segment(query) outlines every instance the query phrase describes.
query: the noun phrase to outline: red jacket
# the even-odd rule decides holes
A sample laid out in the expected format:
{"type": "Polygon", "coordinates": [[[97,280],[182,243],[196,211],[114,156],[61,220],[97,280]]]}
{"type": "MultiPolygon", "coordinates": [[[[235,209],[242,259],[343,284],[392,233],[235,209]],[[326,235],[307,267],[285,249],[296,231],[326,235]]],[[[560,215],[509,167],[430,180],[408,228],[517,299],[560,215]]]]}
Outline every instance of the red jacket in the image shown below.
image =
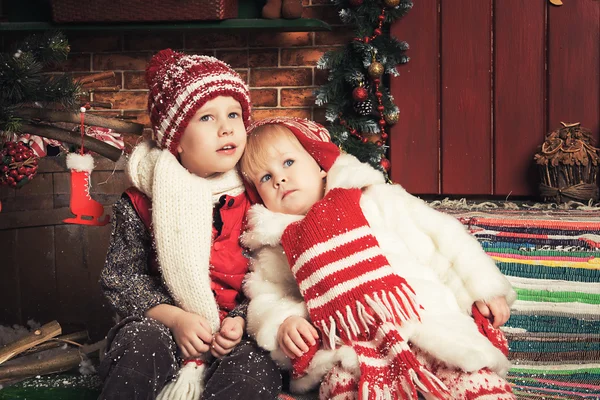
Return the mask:
{"type": "MultiPolygon", "coordinates": [[[[236,197],[225,195],[219,200],[222,205],[219,210],[222,225],[220,235],[214,223],[212,233],[212,243],[210,259],[210,268],[211,288],[219,306],[221,319],[239,303],[242,292],[241,288],[243,279],[248,269],[248,260],[243,254],[243,250],[239,243],[239,237],[244,227],[246,213],[251,204],[244,192],[236,197]]],[[[148,197],[135,188],[129,188],[125,192],[130,199],[137,213],[150,231],[152,218],[151,201],[148,197]]],[[[148,269],[153,274],[159,274],[158,262],[154,255],[148,269]]]]}

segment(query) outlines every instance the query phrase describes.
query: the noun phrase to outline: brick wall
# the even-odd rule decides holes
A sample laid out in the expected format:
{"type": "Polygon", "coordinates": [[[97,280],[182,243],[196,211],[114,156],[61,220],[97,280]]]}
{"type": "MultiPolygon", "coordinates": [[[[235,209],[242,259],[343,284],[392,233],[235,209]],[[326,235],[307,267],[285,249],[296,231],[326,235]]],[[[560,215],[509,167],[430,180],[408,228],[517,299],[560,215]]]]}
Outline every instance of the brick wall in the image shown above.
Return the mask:
{"type": "MultiPolygon", "coordinates": [[[[90,33],[86,32],[67,32],[72,51],[65,69],[77,75],[83,75],[104,71],[115,71],[115,80],[102,82],[102,86],[113,86],[116,90],[91,92],[90,101],[113,102],[113,110],[94,110],[99,114],[136,116],[134,120],[149,126],[149,120],[146,112],[147,90],[144,78],[144,69],[151,56],[159,50],[167,47],[186,52],[214,56],[228,63],[240,73],[250,86],[253,105],[253,119],[261,119],[268,116],[283,115],[311,118],[324,122],[324,109],[315,108],[313,90],[327,79],[327,71],[317,70],[315,66],[317,61],[324,52],[344,45],[352,36],[351,30],[341,24],[335,8],[326,0],[304,0],[304,17],[323,19],[334,27],[332,32],[235,32],[212,33],[204,31],[117,32],[90,33]]],[[[138,138],[130,138],[129,143],[133,142],[138,138]]]]}

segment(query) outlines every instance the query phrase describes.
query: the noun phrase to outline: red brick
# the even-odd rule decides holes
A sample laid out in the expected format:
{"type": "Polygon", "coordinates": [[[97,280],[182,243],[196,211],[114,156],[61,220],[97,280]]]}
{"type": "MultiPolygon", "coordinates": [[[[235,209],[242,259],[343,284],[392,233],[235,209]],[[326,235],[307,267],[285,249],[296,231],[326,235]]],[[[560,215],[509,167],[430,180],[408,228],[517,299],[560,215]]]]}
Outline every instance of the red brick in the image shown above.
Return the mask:
{"type": "Polygon", "coordinates": [[[151,53],[109,53],[105,54],[95,54],[93,58],[93,71],[114,70],[135,70],[144,71],[151,57],[151,53]]]}
{"type": "Polygon", "coordinates": [[[342,44],[344,45],[348,43],[353,39],[354,35],[353,29],[347,26],[337,26],[330,32],[315,32],[315,45],[335,45],[342,44]]]}
{"type": "Polygon", "coordinates": [[[291,86],[309,86],[312,82],[312,72],[310,68],[268,68],[266,69],[253,69],[250,78],[250,85],[253,87],[262,87],[291,86]]]}
{"type": "Polygon", "coordinates": [[[323,47],[319,48],[303,48],[281,49],[281,66],[315,66],[317,62],[326,51],[334,49],[329,47],[323,47]]]}
{"type": "Polygon", "coordinates": [[[314,101],[315,99],[313,93],[316,88],[310,87],[311,88],[289,89],[281,89],[281,96],[280,105],[283,107],[311,107],[315,105],[314,101]]]}
{"type": "Polygon", "coordinates": [[[279,64],[279,49],[263,49],[260,48],[256,49],[249,49],[249,67],[277,67],[279,64]]]}
{"type": "Polygon", "coordinates": [[[236,69],[235,71],[239,74],[243,81],[247,83],[248,85],[248,70],[246,69],[236,69]]]}
{"type": "Polygon", "coordinates": [[[113,52],[122,50],[122,35],[115,33],[108,33],[73,31],[68,31],[67,36],[69,43],[72,52],[113,52]]]}
{"type": "Polygon", "coordinates": [[[185,49],[202,49],[225,48],[242,48],[247,47],[247,34],[235,34],[213,33],[208,34],[206,31],[200,31],[196,32],[185,32],[185,49]]]}
{"type": "Polygon", "coordinates": [[[180,32],[167,32],[163,31],[159,33],[157,32],[141,33],[137,32],[124,34],[123,43],[123,49],[127,51],[128,50],[138,51],[145,50],[150,50],[154,51],[166,48],[179,49],[183,49],[183,34],[180,32]]]}
{"type": "Polygon", "coordinates": [[[252,113],[252,118],[255,120],[260,120],[269,117],[295,117],[311,119],[311,110],[308,108],[298,108],[294,109],[278,108],[266,108],[264,109],[254,109],[252,113]]]}
{"type": "Polygon", "coordinates": [[[251,89],[250,93],[253,107],[273,107],[277,106],[277,89],[251,89]]]}
{"type": "Polygon", "coordinates": [[[314,70],[314,84],[315,86],[319,86],[323,85],[328,82],[329,70],[317,69],[316,67],[314,70]]]}
{"type": "Polygon", "coordinates": [[[340,19],[337,8],[332,5],[321,6],[317,6],[305,7],[303,10],[302,18],[311,18],[323,20],[329,24],[336,25],[342,24],[342,21],[340,19]]]}
{"type": "Polygon", "coordinates": [[[66,71],[70,72],[83,71],[90,71],[92,66],[91,61],[92,55],[88,53],[70,53],[68,57],[66,62],[53,66],[52,71],[59,71],[61,72],[66,71]]]}
{"type": "Polygon", "coordinates": [[[303,46],[307,46],[312,44],[312,37],[309,32],[267,32],[265,33],[258,33],[251,36],[249,44],[250,47],[280,47],[303,46]]]}
{"type": "Polygon", "coordinates": [[[123,74],[123,89],[148,89],[145,79],[145,72],[141,71],[124,71],[123,74]]]}
{"type": "Polygon", "coordinates": [[[217,50],[216,55],[217,58],[225,62],[234,68],[248,68],[248,50],[217,50]]]}
{"type": "Polygon", "coordinates": [[[148,95],[146,91],[120,91],[118,92],[110,92],[94,93],[93,97],[93,101],[108,101],[113,103],[114,109],[146,109],[147,105],[147,97],[148,95]]]}

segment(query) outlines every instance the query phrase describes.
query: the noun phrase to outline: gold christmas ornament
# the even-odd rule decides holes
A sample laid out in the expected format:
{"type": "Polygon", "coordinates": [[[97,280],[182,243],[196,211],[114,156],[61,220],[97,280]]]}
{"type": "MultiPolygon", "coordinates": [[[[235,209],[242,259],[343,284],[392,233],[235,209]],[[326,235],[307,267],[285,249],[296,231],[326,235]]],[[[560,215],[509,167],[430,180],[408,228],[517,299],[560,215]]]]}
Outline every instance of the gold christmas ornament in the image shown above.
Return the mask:
{"type": "Polygon", "coordinates": [[[384,119],[388,125],[392,125],[397,123],[399,119],[399,113],[395,112],[391,112],[393,113],[388,113],[384,114],[384,119]]]}
{"type": "Polygon", "coordinates": [[[391,8],[399,6],[400,0],[385,0],[384,2],[386,6],[391,8]]]}
{"type": "Polygon", "coordinates": [[[368,71],[369,75],[373,78],[378,78],[382,76],[384,72],[384,68],[382,64],[376,61],[373,61],[371,65],[369,66],[368,71]]]}

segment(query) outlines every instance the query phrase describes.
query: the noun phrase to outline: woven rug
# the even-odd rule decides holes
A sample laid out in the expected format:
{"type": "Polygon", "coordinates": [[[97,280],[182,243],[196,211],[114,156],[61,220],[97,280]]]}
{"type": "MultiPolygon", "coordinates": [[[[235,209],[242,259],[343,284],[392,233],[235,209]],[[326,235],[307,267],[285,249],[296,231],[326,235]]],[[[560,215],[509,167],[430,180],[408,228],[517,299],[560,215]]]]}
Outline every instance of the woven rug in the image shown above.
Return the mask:
{"type": "Polygon", "coordinates": [[[583,211],[577,210],[487,209],[483,211],[439,209],[457,217],[480,242],[484,249],[494,260],[513,285],[518,294],[518,298],[512,309],[511,317],[504,328],[509,341],[510,359],[514,363],[508,377],[519,399],[600,399],[600,209],[583,211]]]}
{"type": "MultiPolygon", "coordinates": [[[[510,348],[509,356],[513,364],[508,378],[518,399],[600,399],[600,209],[585,211],[576,210],[490,209],[475,211],[449,209],[437,208],[456,217],[470,230],[517,290],[518,297],[505,328],[510,348]]],[[[96,399],[98,392],[98,380],[70,378],[59,376],[34,379],[0,391],[0,400],[29,399],[96,399]]],[[[316,399],[316,394],[309,396],[295,396],[281,395],[280,400],[301,400],[316,399]]]]}

